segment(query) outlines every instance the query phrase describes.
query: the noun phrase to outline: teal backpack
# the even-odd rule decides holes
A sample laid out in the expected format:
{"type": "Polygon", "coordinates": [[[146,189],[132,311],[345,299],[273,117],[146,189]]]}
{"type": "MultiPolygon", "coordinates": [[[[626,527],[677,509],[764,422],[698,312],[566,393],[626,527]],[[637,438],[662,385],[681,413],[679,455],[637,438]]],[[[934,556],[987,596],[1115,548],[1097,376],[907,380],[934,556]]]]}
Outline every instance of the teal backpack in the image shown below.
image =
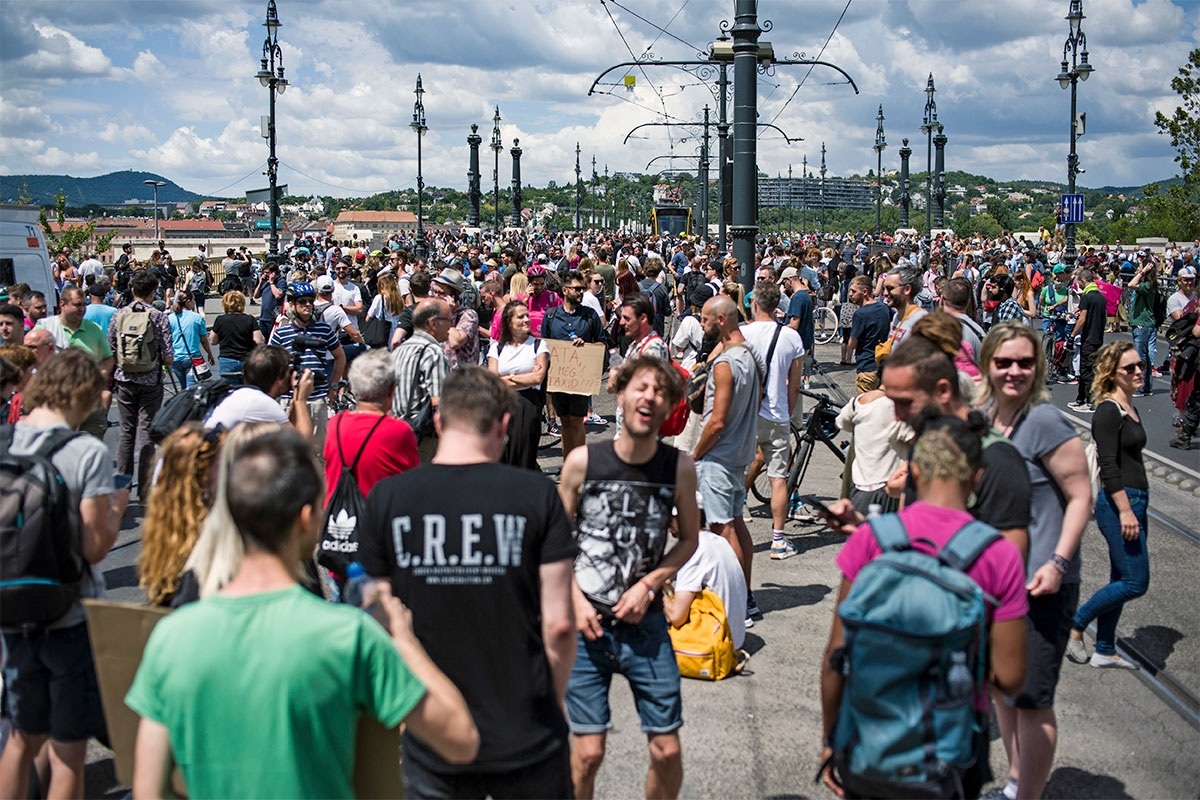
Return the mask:
{"type": "Polygon", "coordinates": [[[983,590],[965,573],[984,550],[1001,537],[995,528],[977,521],[968,522],[935,556],[913,549],[900,516],[891,513],[869,521],[882,553],[862,568],[838,611],[845,631],[845,646],[839,663],[845,682],[841,704],[831,737],[832,761],[839,780],[850,793],[865,797],[942,798],[963,797],[963,776],[976,762],[980,736],[986,735],[986,718],[975,710],[975,696],[986,680],[988,621],[983,590]]]}

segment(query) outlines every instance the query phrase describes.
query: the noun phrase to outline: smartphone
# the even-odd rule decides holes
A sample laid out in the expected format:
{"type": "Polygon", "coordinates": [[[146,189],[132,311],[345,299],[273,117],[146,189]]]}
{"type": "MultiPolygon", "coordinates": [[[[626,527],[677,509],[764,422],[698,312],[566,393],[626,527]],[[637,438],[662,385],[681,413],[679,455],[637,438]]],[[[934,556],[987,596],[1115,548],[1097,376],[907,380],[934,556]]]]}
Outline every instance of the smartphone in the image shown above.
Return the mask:
{"type": "Polygon", "coordinates": [[[114,475],[114,484],[116,489],[126,489],[130,487],[132,483],[132,475],[118,473],[114,475]]]}
{"type": "Polygon", "coordinates": [[[831,518],[837,518],[826,505],[814,497],[810,496],[806,502],[810,504],[825,515],[831,518]]]}

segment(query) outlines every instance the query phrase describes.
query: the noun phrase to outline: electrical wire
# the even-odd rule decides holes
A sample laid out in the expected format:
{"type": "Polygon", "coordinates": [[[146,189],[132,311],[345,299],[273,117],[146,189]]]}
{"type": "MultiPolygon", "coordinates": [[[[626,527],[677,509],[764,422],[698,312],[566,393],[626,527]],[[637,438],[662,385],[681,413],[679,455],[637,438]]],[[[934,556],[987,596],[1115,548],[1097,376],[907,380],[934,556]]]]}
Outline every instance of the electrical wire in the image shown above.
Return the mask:
{"type": "Polygon", "coordinates": [[[218,189],[207,193],[212,196],[220,196],[221,192],[240,183],[258,172],[266,166],[265,161],[254,167],[249,173],[218,189]]]}
{"type": "MultiPolygon", "coordinates": [[[[600,0],[601,4],[626,48],[632,61],[637,62],[639,61],[633,50],[607,5],[610,0],[600,0]]],[[[650,79],[644,67],[640,63],[637,68],[641,73],[652,90],[656,95],[660,101],[663,117],[667,116],[665,100],[662,94],[650,79]]],[[[671,137],[668,132],[669,141],[671,137]]]]}
{"type": "Polygon", "coordinates": [[[375,191],[358,188],[351,188],[327,182],[306,173],[284,162],[280,161],[280,165],[286,167],[296,173],[316,182],[326,186],[355,194],[369,195],[377,193],[375,191]]]}
{"type": "MultiPolygon", "coordinates": [[[[698,52],[702,51],[702,48],[697,48],[693,44],[670,32],[664,27],[659,26],[653,22],[638,14],[615,0],[607,0],[619,8],[655,29],[659,32],[659,37],[656,37],[655,41],[663,35],[666,35],[687,46],[698,52]]],[[[688,4],[691,0],[686,0],[683,4],[667,24],[669,26],[688,4]]],[[[654,43],[653,41],[650,46],[652,47],[654,43]]]]}
{"type": "MultiPolygon", "coordinates": [[[[846,5],[814,60],[820,60],[822,54],[827,47],[847,12],[853,0],[847,0],[846,5]]],[[[809,76],[813,71],[816,65],[814,64],[809,66],[808,70],[788,99],[772,119],[771,122],[775,122],[794,98],[809,76]]]]}

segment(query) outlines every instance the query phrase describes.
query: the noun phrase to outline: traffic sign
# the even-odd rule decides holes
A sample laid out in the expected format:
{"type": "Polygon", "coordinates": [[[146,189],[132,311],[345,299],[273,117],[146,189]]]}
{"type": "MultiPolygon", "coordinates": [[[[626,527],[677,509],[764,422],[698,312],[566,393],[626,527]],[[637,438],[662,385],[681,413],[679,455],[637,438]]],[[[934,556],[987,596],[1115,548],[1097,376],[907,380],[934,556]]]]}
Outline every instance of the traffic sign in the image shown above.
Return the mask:
{"type": "Polygon", "coordinates": [[[1061,198],[1061,215],[1063,224],[1076,224],[1084,222],[1084,194],[1064,194],[1061,198]]]}

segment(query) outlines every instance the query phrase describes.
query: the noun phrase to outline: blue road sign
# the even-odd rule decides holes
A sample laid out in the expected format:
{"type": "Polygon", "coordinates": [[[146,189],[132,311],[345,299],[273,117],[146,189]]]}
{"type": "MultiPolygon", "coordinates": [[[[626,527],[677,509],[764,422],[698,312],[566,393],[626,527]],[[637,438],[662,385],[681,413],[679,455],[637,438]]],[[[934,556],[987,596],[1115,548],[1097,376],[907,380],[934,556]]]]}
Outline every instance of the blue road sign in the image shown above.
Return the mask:
{"type": "Polygon", "coordinates": [[[1061,198],[1061,214],[1063,223],[1077,224],[1084,222],[1084,195],[1080,194],[1064,194],[1061,198]]]}

